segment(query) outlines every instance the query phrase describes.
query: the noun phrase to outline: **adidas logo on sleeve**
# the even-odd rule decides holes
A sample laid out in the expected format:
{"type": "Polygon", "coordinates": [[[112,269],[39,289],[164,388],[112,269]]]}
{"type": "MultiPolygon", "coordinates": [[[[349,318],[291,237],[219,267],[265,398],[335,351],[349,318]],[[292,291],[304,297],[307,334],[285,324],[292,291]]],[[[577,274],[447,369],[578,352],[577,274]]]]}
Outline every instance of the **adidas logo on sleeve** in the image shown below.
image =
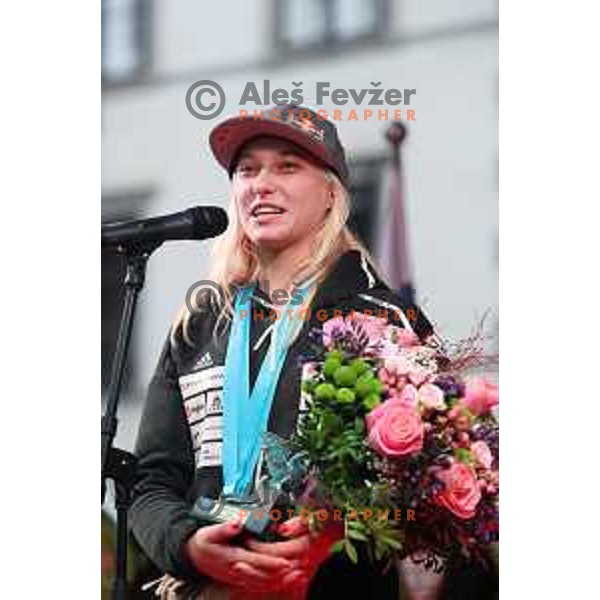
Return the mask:
{"type": "Polygon", "coordinates": [[[207,351],[196,363],[193,368],[200,369],[201,369],[209,367],[213,365],[214,363],[211,353],[207,351]]]}

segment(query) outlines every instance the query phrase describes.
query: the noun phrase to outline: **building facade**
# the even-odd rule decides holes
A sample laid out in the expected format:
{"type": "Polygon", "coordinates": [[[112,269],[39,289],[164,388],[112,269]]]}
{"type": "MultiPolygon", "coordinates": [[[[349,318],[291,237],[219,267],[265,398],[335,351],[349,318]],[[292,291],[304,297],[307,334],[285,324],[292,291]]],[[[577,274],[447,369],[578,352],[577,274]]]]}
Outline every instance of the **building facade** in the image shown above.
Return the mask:
{"type": "MultiPolygon", "coordinates": [[[[302,82],[306,104],[314,106],[316,82],[331,82],[331,88],[367,88],[380,81],[382,88],[415,89],[410,106],[415,109],[415,121],[404,121],[408,134],[402,149],[405,203],[409,230],[408,242],[418,300],[444,336],[465,337],[486,311],[492,311],[487,325],[494,331],[497,317],[498,140],[497,111],[498,18],[496,0],[436,0],[261,0],[206,2],[187,0],[107,0],[103,1],[102,216],[105,221],[149,216],[178,211],[196,204],[226,206],[228,179],[209,154],[208,133],[216,121],[195,119],[187,109],[185,99],[188,88],[199,79],[218,81],[228,97],[221,117],[239,111],[239,99],[247,82],[271,81],[271,88],[292,89],[292,82],[302,82]]],[[[152,256],[137,316],[125,398],[122,405],[118,441],[122,447],[132,447],[144,393],[171,322],[192,283],[206,277],[210,243],[174,242],[164,246],[152,256]]],[[[385,205],[384,177],[389,148],[384,135],[391,121],[372,119],[337,122],[340,135],[350,155],[355,191],[354,223],[371,244],[385,205]]],[[[103,255],[103,383],[115,336],[119,305],[120,264],[117,258],[103,255]]],[[[345,115],[353,106],[351,102],[344,109],[345,115]]]]}

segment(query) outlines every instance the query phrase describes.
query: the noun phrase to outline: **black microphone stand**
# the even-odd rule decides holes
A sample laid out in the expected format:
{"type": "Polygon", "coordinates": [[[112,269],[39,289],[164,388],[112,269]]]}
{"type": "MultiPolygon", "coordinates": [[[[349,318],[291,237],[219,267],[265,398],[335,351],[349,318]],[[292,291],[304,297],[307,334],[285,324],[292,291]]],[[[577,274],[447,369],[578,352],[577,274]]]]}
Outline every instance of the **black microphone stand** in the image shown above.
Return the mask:
{"type": "Polygon", "coordinates": [[[130,244],[118,247],[117,251],[126,258],[126,273],[124,279],[125,295],[116,346],[112,361],[106,408],[101,423],[101,457],[102,461],[101,480],[101,504],[104,504],[107,479],[113,479],[115,490],[115,506],[117,517],[116,568],[111,600],[128,600],[127,572],[128,528],[127,514],[131,503],[131,494],[135,476],[136,462],[135,456],[129,452],[113,447],[114,438],[116,434],[118,422],[116,415],[121,390],[125,361],[130,341],[135,311],[139,294],[144,284],[147,262],[150,255],[163,242],[148,242],[141,244],[130,244]]]}

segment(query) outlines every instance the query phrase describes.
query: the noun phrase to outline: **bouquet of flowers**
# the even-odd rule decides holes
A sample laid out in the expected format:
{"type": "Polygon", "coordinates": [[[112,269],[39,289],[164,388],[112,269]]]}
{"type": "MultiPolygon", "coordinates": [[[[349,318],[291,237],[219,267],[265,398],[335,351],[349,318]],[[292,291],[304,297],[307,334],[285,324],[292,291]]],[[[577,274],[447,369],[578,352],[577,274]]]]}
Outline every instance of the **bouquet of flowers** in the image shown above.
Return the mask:
{"type": "Polygon", "coordinates": [[[441,570],[444,558],[456,551],[485,560],[485,548],[498,539],[498,423],[492,409],[498,404],[498,388],[486,379],[464,377],[471,363],[464,354],[455,361],[438,345],[423,345],[414,333],[375,317],[356,314],[331,319],[316,333],[314,353],[303,365],[302,393],[309,410],[301,418],[296,435],[291,440],[291,448],[306,457],[308,484],[300,502],[316,526],[324,519],[343,521],[344,534],[333,550],[345,551],[355,563],[364,554],[372,560],[410,557],[430,568],[441,570]]]}

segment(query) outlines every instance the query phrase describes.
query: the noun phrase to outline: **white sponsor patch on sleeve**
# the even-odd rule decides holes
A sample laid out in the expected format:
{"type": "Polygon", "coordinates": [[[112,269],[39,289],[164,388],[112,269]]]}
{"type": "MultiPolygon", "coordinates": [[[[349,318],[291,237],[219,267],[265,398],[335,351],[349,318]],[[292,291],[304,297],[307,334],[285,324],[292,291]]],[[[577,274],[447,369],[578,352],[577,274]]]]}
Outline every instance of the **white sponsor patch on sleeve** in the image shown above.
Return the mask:
{"type": "Polygon", "coordinates": [[[222,403],[224,372],[224,366],[217,366],[179,377],[179,383],[184,402],[184,407],[190,430],[197,468],[221,465],[222,442],[223,434],[222,403]]]}
{"type": "Polygon", "coordinates": [[[216,367],[207,368],[193,373],[187,374],[179,378],[179,384],[182,395],[185,401],[190,397],[206,391],[210,389],[222,389],[224,380],[224,366],[214,366],[216,367]]]}

